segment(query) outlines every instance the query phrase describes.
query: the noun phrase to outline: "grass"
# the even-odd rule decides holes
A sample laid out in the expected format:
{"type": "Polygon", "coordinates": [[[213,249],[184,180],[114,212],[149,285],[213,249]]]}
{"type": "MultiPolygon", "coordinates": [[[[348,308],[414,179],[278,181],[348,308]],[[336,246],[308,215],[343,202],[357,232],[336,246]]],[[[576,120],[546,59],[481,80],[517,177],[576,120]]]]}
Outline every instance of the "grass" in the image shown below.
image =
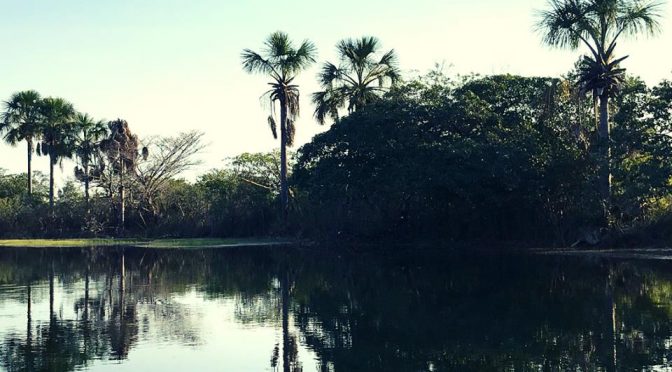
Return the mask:
{"type": "Polygon", "coordinates": [[[148,248],[213,248],[239,246],[252,246],[275,245],[283,245],[291,243],[293,241],[286,239],[260,238],[232,239],[202,238],[197,238],[193,239],[164,239],[152,240],[132,245],[148,248]]]}
{"type": "Polygon", "coordinates": [[[282,245],[289,244],[293,241],[286,239],[260,238],[230,239],[206,238],[197,238],[195,239],[161,239],[151,240],[129,239],[20,239],[0,240],[0,247],[32,247],[36,248],[81,247],[130,246],[157,249],[175,249],[220,248],[238,246],[249,246],[282,245]]]}

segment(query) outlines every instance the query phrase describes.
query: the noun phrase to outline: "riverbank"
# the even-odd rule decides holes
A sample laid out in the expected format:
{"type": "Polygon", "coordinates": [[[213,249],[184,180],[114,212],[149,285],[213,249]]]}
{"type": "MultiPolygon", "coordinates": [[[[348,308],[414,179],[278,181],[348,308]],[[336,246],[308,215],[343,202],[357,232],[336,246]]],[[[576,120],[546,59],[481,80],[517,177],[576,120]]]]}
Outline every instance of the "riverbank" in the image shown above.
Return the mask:
{"type": "Polygon", "coordinates": [[[222,248],[242,246],[259,246],[282,245],[294,244],[295,240],[279,238],[229,238],[225,239],[215,238],[196,238],[192,239],[149,239],[145,240],[141,239],[14,239],[0,240],[0,248],[5,247],[53,248],[96,247],[136,247],[158,249],[191,249],[214,248],[222,248]]]}
{"type": "Polygon", "coordinates": [[[672,248],[619,248],[617,249],[546,249],[532,250],[531,253],[541,255],[566,256],[578,256],[599,258],[620,259],[633,259],[656,260],[672,260],[672,248]]]}

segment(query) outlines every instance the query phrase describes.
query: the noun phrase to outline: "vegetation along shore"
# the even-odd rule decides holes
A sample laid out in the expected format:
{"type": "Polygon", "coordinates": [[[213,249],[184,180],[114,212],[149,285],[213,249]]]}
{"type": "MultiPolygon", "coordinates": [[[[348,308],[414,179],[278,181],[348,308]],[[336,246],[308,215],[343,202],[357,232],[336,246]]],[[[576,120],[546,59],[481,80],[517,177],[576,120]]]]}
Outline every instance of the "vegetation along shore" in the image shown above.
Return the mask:
{"type": "Polygon", "coordinates": [[[26,173],[13,174],[0,170],[0,236],[4,238],[107,238],[154,239],[159,237],[228,239],[267,236],[360,242],[435,240],[443,242],[520,242],[522,246],[647,245],[666,245],[671,242],[672,128],[672,80],[650,85],[626,71],[627,55],[615,46],[624,38],[656,35],[661,29],[660,4],[627,0],[600,8],[597,1],[552,1],[537,16],[537,32],[547,46],[577,50],[577,62],[563,76],[543,77],[509,75],[452,75],[439,68],[422,75],[401,73],[397,53],[373,36],[346,38],[336,44],[337,60],[319,62],[317,46],[308,40],[296,43],[285,32],[272,32],[259,48],[244,49],[241,54],[242,70],[267,77],[269,85],[258,87],[270,109],[267,124],[280,149],[266,153],[245,153],[229,158],[224,168],[211,170],[190,181],[183,174],[196,165],[205,148],[204,133],[190,130],[177,135],[142,138],[133,133],[143,123],[96,119],[63,98],[45,97],[35,90],[20,91],[5,99],[0,122],[0,133],[7,144],[26,146],[26,173]],[[310,93],[315,121],[329,128],[298,148],[293,147],[302,94],[310,93]],[[319,92],[301,92],[302,71],[319,63],[319,92]],[[63,169],[67,180],[57,188],[55,175],[66,158],[75,162],[74,170],[63,169]],[[32,169],[36,155],[48,158],[48,174],[32,169]]]}

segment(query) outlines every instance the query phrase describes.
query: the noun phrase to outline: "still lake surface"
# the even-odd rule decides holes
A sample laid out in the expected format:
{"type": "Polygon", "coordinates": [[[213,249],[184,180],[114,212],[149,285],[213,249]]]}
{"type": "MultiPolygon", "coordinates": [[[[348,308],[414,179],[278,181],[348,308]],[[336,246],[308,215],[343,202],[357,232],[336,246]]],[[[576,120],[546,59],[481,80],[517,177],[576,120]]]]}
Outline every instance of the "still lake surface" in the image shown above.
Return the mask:
{"type": "Polygon", "coordinates": [[[449,254],[339,255],[332,252],[269,247],[242,248],[197,250],[154,250],[133,248],[47,249],[0,248],[0,370],[17,371],[508,371],[599,371],[672,370],[672,261],[654,259],[518,254],[449,254]]]}

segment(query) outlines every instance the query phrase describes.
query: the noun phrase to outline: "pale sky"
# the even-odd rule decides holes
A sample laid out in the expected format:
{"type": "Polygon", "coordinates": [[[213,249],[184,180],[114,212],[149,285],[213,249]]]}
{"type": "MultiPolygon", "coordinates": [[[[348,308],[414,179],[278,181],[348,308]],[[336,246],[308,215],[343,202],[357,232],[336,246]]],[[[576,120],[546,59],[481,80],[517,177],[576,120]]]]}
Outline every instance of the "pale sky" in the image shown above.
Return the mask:
{"type": "MultiPolygon", "coordinates": [[[[301,145],[329,126],[319,126],[314,120],[309,95],[318,89],[315,79],[318,66],[325,60],[335,61],[334,45],[343,38],[367,35],[378,36],[385,50],[395,48],[406,76],[428,71],[437,63],[444,63],[449,74],[489,74],[508,73],[525,75],[558,76],[570,70],[581,51],[553,50],[541,44],[540,36],[534,32],[535,11],[546,7],[546,0],[344,0],[336,2],[289,0],[281,2],[254,0],[58,0],[0,0],[0,100],[6,100],[14,92],[33,88],[45,96],[60,96],[72,102],[79,111],[86,112],[98,119],[126,118],[132,130],[142,138],[151,135],[174,135],[182,131],[194,129],[206,132],[207,150],[201,157],[203,165],[191,172],[190,178],[209,169],[224,166],[223,158],[245,152],[268,151],[278,146],[266,124],[267,113],[258,99],[267,88],[265,77],[246,74],[241,68],[240,54],[244,47],[259,51],[266,36],[277,29],[287,32],[297,43],[306,38],[314,42],[319,51],[318,64],[297,78],[302,94],[302,115],[297,124],[297,144],[301,145]]],[[[630,54],[623,66],[652,85],[663,79],[672,79],[672,1],[664,4],[663,33],[656,38],[623,41],[618,48],[619,54],[630,54]]],[[[0,167],[13,172],[26,172],[25,143],[15,148],[0,142],[0,167]]],[[[47,158],[36,158],[33,167],[46,173],[49,168],[47,158]]],[[[72,164],[65,163],[63,178],[72,176],[72,164]]]]}

